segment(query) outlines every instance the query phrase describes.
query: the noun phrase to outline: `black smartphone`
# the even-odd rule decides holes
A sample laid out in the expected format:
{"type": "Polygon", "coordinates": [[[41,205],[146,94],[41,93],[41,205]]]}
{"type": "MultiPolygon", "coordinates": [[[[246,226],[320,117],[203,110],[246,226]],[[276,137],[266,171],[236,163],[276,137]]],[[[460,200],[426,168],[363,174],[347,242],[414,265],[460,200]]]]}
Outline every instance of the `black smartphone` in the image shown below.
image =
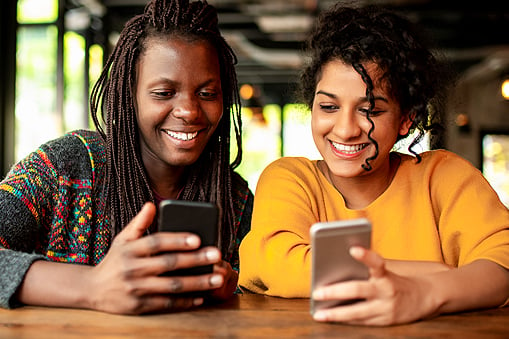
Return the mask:
{"type": "MultiPolygon", "coordinates": [[[[364,280],[369,278],[369,271],[367,267],[353,258],[349,253],[350,246],[360,246],[369,249],[371,241],[371,223],[365,218],[356,219],[314,223],[310,229],[312,265],[311,293],[318,287],[324,286],[343,281],[352,280],[364,280]]],[[[359,300],[346,300],[316,301],[311,298],[310,301],[311,315],[317,310],[355,302],[359,300]]]]}
{"type": "MultiPolygon", "coordinates": [[[[201,240],[201,247],[214,246],[218,246],[218,208],[215,204],[208,202],[203,202],[176,200],[164,200],[159,204],[158,231],[163,232],[188,232],[193,233],[199,236],[201,240]]],[[[164,275],[176,276],[199,275],[212,273],[213,269],[213,265],[201,266],[177,270],[168,272],[164,275]]]]}

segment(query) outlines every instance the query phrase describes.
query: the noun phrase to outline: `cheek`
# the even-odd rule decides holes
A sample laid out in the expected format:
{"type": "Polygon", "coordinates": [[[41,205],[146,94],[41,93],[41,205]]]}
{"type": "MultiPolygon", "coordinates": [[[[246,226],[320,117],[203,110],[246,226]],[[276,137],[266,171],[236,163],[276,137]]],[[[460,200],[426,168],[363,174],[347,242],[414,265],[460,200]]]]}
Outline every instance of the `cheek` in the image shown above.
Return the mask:
{"type": "Polygon", "coordinates": [[[373,138],[378,141],[380,147],[385,148],[385,147],[389,148],[389,149],[393,147],[397,140],[398,136],[399,128],[400,126],[396,123],[390,123],[387,122],[383,123],[376,123],[374,131],[372,135],[373,138]]]}
{"type": "Polygon", "coordinates": [[[210,113],[208,117],[211,124],[217,126],[220,122],[223,117],[223,112],[222,105],[214,105],[212,108],[211,106],[209,111],[210,113]]]}
{"type": "MultiPolygon", "coordinates": [[[[372,124],[365,116],[359,116],[358,120],[357,118],[357,123],[359,127],[363,132],[367,134],[369,132],[373,125],[372,124]]],[[[376,132],[380,125],[374,118],[373,120],[375,127],[374,132],[372,133],[376,134],[376,132]]]]}
{"type": "Polygon", "coordinates": [[[214,133],[217,129],[221,123],[222,119],[227,118],[229,116],[223,117],[223,114],[222,105],[208,105],[207,107],[203,107],[204,111],[206,115],[206,120],[207,120],[210,127],[210,133],[214,133]]]}
{"type": "Polygon", "coordinates": [[[322,118],[321,120],[318,116],[318,114],[312,113],[311,120],[311,131],[314,138],[320,134],[323,133],[324,127],[323,128],[324,122],[322,118]]]}
{"type": "Polygon", "coordinates": [[[314,134],[316,130],[317,133],[322,133],[328,129],[330,129],[333,123],[332,121],[333,117],[333,114],[327,114],[323,112],[318,109],[316,111],[313,107],[313,109],[311,112],[311,125],[312,131],[314,134]]]}

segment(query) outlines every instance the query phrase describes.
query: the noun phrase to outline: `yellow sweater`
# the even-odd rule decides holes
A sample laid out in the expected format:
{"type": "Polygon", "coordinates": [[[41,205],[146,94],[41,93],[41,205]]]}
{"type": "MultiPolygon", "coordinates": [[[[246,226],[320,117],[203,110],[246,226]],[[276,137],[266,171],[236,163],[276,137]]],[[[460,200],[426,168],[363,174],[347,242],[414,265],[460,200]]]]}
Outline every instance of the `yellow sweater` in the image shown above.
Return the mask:
{"type": "Polygon", "coordinates": [[[422,163],[416,163],[413,157],[404,155],[393,181],[386,191],[364,209],[354,210],[347,208],[341,195],[327,180],[317,167],[317,162],[302,158],[280,158],[266,168],[260,177],[256,191],[251,229],[240,245],[240,285],[254,292],[283,297],[310,297],[311,264],[309,228],[314,222],[367,217],[372,223],[372,249],[387,259],[416,260],[442,262],[455,267],[461,266],[481,258],[491,260],[509,269],[509,212],[480,172],[467,161],[448,151],[441,150],[422,153],[422,163]]]}

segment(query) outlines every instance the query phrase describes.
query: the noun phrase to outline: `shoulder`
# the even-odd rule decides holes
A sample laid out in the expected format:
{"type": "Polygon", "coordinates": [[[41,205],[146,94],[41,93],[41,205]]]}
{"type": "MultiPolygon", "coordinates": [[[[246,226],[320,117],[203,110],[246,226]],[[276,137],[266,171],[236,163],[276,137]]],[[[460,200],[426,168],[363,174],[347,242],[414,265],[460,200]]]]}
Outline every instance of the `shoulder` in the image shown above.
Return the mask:
{"type": "Polygon", "coordinates": [[[421,162],[417,162],[415,157],[408,155],[400,155],[402,159],[402,166],[406,167],[421,168],[421,170],[430,171],[456,171],[461,169],[474,172],[478,171],[469,161],[450,151],[440,149],[438,150],[427,151],[420,154],[421,158],[421,162]]]}
{"type": "Polygon", "coordinates": [[[85,130],[76,130],[68,133],[63,136],[48,142],[40,146],[39,150],[37,151],[42,158],[46,158],[59,173],[75,174],[80,173],[84,170],[87,171],[103,164],[106,158],[105,151],[104,142],[98,132],[85,130]]]}
{"type": "Polygon", "coordinates": [[[84,152],[87,152],[104,150],[104,143],[98,132],[83,130],[78,130],[74,131],[71,131],[60,137],[47,142],[41,145],[39,149],[56,156],[69,157],[78,157],[82,156],[84,152]]]}
{"type": "Polygon", "coordinates": [[[257,195],[260,190],[265,188],[272,191],[281,189],[287,191],[290,187],[307,190],[311,189],[313,190],[318,188],[322,185],[320,172],[317,166],[317,160],[312,160],[302,157],[283,157],[276,160],[266,167],[260,176],[257,187],[257,195]]]}
{"type": "Polygon", "coordinates": [[[76,147],[83,149],[84,146],[91,157],[105,157],[106,148],[104,139],[102,137],[98,132],[89,130],[78,130],[67,133],[65,137],[72,141],[70,142],[76,145],[76,147]]]}
{"type": "Polygon", "coordinates": [[[473,166],[469,161],[454,153],[446,150],[432,150],[421,154],[421,162],[417,162],[412,156],[402,155],[402,161],[399,171],[399,178],[408,178],[404,180],[417,182],[428,187],[448,194],[459,189],[464,190],[466,186],[473,187],[483,187],[489,185],[487,181],[480,170],[473,166]]]}
{"type": "Polygon", "coordinates": [[[281,157],[268,165],[263,172],[290,172],[296,174],[306,174],[311,172],[315,172],[316,168],[316,162],[306,158],[302,157],[281,157]]]}
{"type": "Polygon", "coordinates": [[[233,192],[232,192],[234,197],[239,200],[247,201],[250,195],[252,195],[252,194],[249,188],[248,183],[241,175],[234,171],[233,170],[232,177],[232,188],[233,192]]]}
{"type": "Polygon", "coordinates": [[[236,216],[236,221],[237,225],[241,228],[239,235],[244,236],[247,231],[250,227],[250,221],[251,219],[254,196],[250,189],[246,180],[242,176],[237,173],[233,171],[232,180],[232,193],[234,212],[236,216]]]}

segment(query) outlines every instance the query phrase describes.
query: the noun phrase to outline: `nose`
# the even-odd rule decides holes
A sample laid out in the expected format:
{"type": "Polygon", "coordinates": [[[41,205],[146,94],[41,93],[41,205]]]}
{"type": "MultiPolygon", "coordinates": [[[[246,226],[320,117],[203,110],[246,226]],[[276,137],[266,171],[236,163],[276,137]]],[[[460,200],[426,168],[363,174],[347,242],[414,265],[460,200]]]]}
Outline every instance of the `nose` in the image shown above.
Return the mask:
{"type": "Polygon", "coordinates": [[[172,115],[176,118],[181,119],[188,123],[191,123],[198,119],[200,115],[200,106],[198,100],[194,95],[190,94],[183,94],[177,97],[173,102],[174,105],[172,109],[172,115]]]}
{"type": "Polygon", "coordinates": [[[343,140],[348,140],[360,136],[362,132],[359,119],[361,117],[352,110],[343,110],[338,113],[335,121],[333,129],[333,133],[335,134],[343,140]]]}

